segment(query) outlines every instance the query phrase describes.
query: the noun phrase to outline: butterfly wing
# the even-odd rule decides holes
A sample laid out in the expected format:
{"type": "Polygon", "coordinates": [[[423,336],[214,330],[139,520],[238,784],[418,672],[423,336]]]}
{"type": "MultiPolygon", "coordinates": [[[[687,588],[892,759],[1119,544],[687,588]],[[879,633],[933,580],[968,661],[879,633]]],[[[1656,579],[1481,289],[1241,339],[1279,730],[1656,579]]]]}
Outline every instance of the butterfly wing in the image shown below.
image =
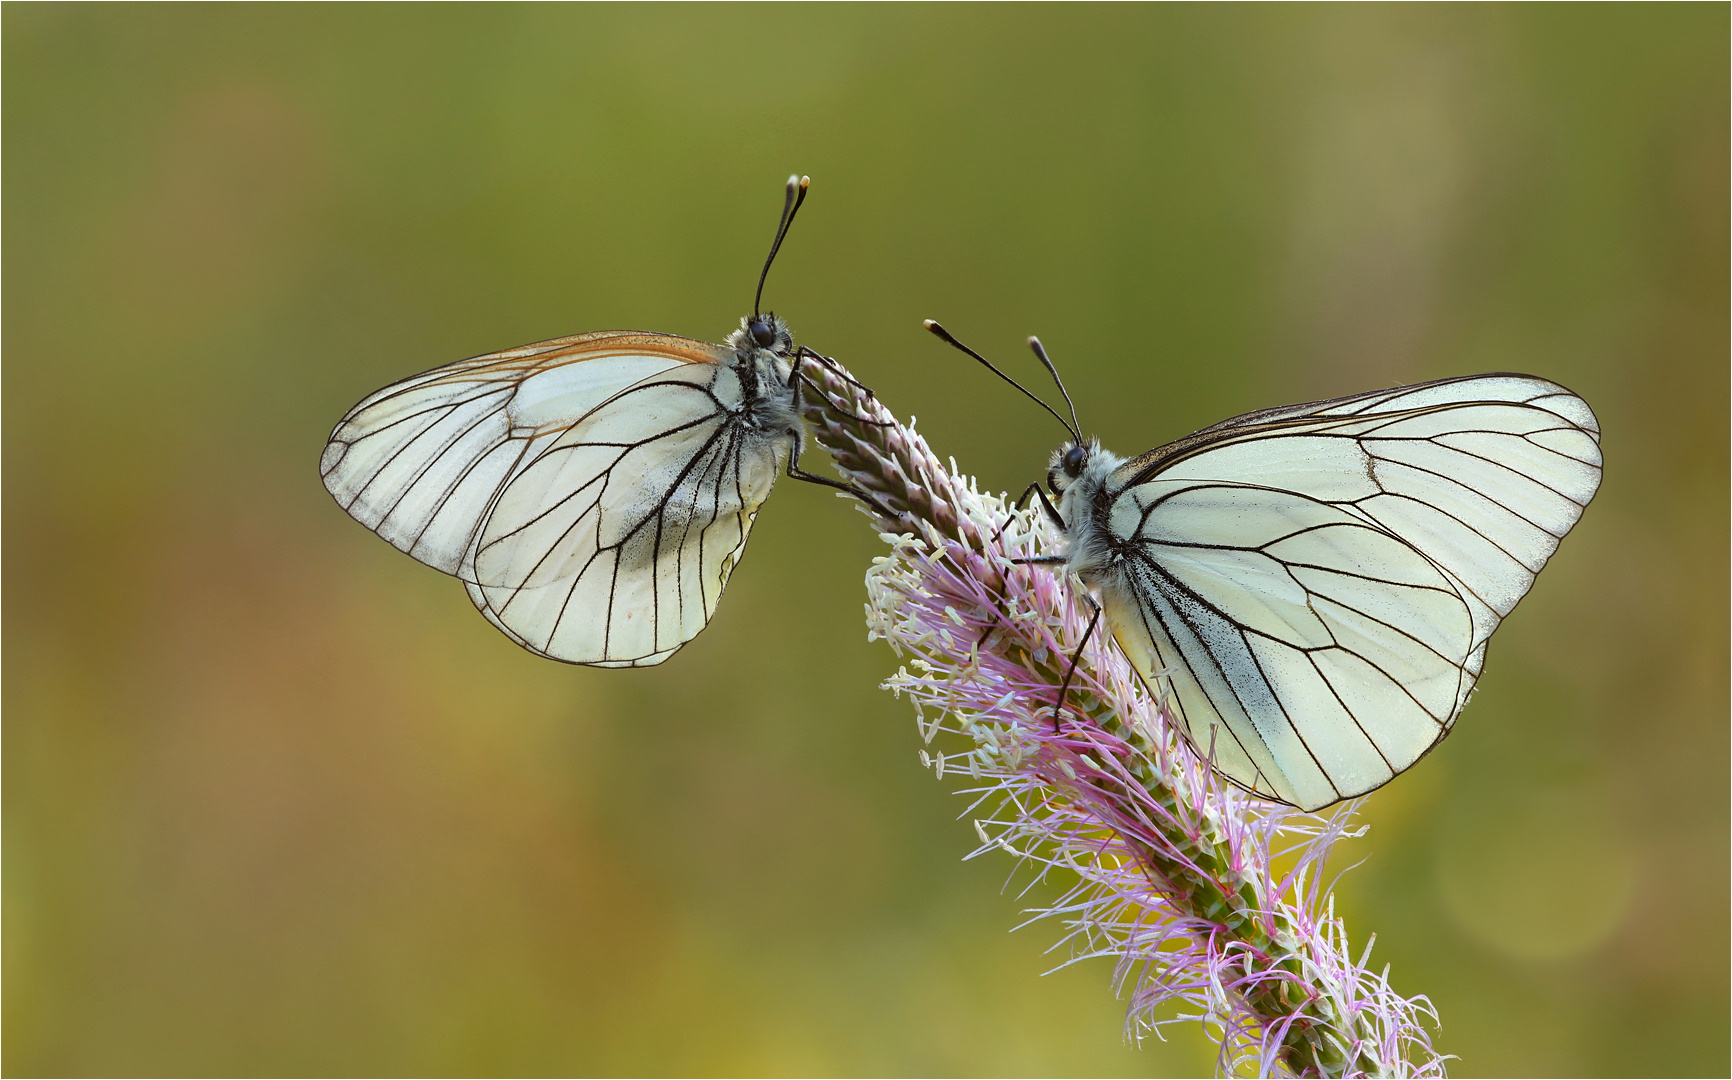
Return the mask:
{"type": "Polygon", "coordinates": [[[1122,574],[1102,593],[1115,634],[1146,679],[1170,687],[1173,712],[1200,753],[1213,752],[1223,774],[1254,791],[1310,810],[1374,789],[1412,764],[1449,732],[1483,667],[1487,639],[1522,596],[1597,489],[1600,473],[1599,427],[1585,401],[1558,385],[1528,376],[1497,374],[1435,382],[1237,417],[1124,464],[1110,480],[1110,530],[1126,551],[1122,574]]]}
{"type": "Polygon", "coordinates": [[[551,340],[460,361],[395,383],[362,400],[337,424],[324,450],[320,469],[326,487],[346,512],[404,552],[446,573],[459,574],[500,494],[576,421],[630,386],[666,371],[690,367],[704,372],[717,368],[732,352],[719,346],[676,336],[642,332],[600,332],[551,340]]]}
{"type": "Polygon", "coordinates": [[[659,663],[704,628],[742,551],[758,509],[787,462],[792,443],[785,432],[762,432],[741,420],[744,390],[734,369],[716,365],[673,368],[636,383],[603,403],[548,444],[503,488],[461,573],[478,608],[501,629],[529,650],[562,661],[612,667],[648,666],[659,663]]]}

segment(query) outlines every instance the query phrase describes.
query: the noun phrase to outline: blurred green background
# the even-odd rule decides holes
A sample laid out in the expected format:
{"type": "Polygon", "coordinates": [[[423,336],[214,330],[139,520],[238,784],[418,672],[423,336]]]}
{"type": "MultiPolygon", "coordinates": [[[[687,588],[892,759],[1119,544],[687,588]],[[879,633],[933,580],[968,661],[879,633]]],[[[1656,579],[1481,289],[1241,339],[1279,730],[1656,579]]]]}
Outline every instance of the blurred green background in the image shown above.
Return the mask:
{"type": "Polygon", "coordinates": [[[894,659],[864,638],[861,575],[880,545],[848,506],[807,485],[782,484],[711,628],[661,669],[622,672],[567,668],[520,652],[472,611],[458,584],[407,559],[343,516],[317,481],[322,440],[351,403],[392,379],[468,355],[582,330],[643,327],[718,341],[746,310],[789,172],[811,173],[814,191],[766,292],[807,343],[840,357],[986,486],[1021,489],[1061,436],[1059,426],[919,330],[927,315],[1026,374],[1022,337],[1038,331],[1067,375],[1086,427],[1127,455],[1251,408],[1487,369],[1527,370],[1571,385],[1599,410],[1608,465],[1603,492],[1493,646],[1489,670],[1454,739],[1371,801],[1338,903],[1404,992],[1431,996],[1458,1075],[1723,1074],[1728,1066],[1728,9],[1724,6],[140,6],[11,4],[4,8],[4,976],[8,1074],[1199,1074],[1214,1052],[1194,1028],[1134,1049],[1100,961],[1042,978],[1056,927],[1022,929],[1007,859],[959,860],[976,843],[959,798],[919,767],[911,711],[875,687],[894,659]]]}

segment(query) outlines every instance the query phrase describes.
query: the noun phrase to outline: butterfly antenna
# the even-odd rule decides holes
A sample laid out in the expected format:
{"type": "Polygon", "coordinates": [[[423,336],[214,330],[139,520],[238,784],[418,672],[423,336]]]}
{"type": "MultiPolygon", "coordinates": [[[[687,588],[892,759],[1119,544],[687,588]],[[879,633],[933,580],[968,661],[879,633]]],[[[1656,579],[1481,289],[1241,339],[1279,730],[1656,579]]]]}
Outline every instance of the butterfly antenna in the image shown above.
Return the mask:
{"type": "Polygon", "coordinates": [[[1073,424],[1067,423],[1062,415],[1058,413],[1048,404],[994,365],[980,354],[959,341],[935,320],[927,319],[923,324],[927,330],[954,347],[972,357],[1051,414],[1070,431],[1080,444],[1082,437],[1073,424]]]}
{"type": "Polygon", "coordinates": [[[1067,404],[1071,418],[1071,430],[1079,445],[1082,439],[1074,405],[1054,365],[1050,360],[1038,337],[1030,336],[1028,342],[1035,355],[1052,376],[1067,404]]]}
{"type": "Polygon", "coordinates": [[[762,271],[754,300],[753,311],[754,319],[760,312],[761,296],[768,273],[783,240],[807,194],[810,178],[806,176],[790,176],[787,182],[785,201],[777,233],[762,271]]]}

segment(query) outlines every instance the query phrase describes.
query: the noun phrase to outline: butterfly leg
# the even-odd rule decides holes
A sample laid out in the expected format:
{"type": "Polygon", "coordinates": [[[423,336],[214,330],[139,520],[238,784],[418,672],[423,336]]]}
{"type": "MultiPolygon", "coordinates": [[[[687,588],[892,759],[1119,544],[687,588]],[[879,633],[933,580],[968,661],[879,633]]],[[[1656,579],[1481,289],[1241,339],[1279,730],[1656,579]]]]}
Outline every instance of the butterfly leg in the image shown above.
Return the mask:
{"type": "MultiPolygon", "coordinates": [[[[1031,494],[1039,496],[1045,509],[1062,531],[1065,527],[1062,519],[1052,507],[1039,487],[1038,482],[1029,486],[1013,505],[1019,511],[1025,507],[1031,494]]],[[[1059,555],[1011,558],[1009,561],[1014,564],[1027,565],[1044,565],[1059,564],[1066,561],[1066,556],[1059,555]]],[[[999,627],[1002,612],[996,612],[993,621],[982,634],[977,643],[977,647],[983,647],[993,631],[999,627]]],[[[1008,518],[991,537],[990,544],[997,544],[1010,522],[1008,518]]]]}
{"type": "MultiPolygon", "coordinates": [[[[1083,651],[1096,628],[1103,610],[1090,594],[1082,593],[1093,612],[1081,641],[1071,656],[1054,708],[1053,719],[1055,735],[1061,732],[1061,716],[1063,704],[1083,651]]],[[[1026,506],[1031,495],[1038,497],[1044,511],[1057,528],[1064,532],[1066,525],[1061,515],[1053,506],[1038,483],[1031,483],[1014,504],[1018,511],[1026,506]]],[[[1024,565],[1061,564],[1068,560],[1062,554],[1011,559],[1011,562],[1024,565]]],[[[1008,520],[992,537],[995,543],[1008,525],[1008,520]]],[[[985,634],[980,641],[985,642],[985,634]]]]}
{"type": "MultiPolygon", "coordinates": [[[[868,387],[854,379],[835,360],[805,346],[799,346],[796,351],[796,372],[801,360],[806,359],[814,360],[829,368],[840,378],[862,392],[869,399],[875,399],[875,393],[868,387]]],[[[790,376],[790,386],[793,380],[790,376]]]]}
{"type": "MultiPolygon", "coordinates": [[[[1025,508],[1031,494],[1039,497],[1044,510],[1049,518],[1061,532],[1066,530],[1066,525],[1062,517],[1049,501],[1037,482],[1029,485],[1012,506],[1019,511],[1025,508]]],[[[1063,561],[1062,557],[1043,557],[1033,560],[1018,559],[1013,562],[1052,562],[1063,561]]],[[[994,534],[991,542],[995,543],[999,540],[1009,523],[1008,519],[994,534]]]]}
{"type": "Polygon", "coordinates": [[[870,494],[845,483],[814,474],[798,467],[798,460],[804,444],[799,432],[790,432],[794,437],[792,450],[787,467],[787,475],[792,478],[842,491],[859,499],[870,507],[885,520],[893,522],[898,519],[870,494]]]}
{"type": "MultiPolygon", "coordinates": [[[[804,447],[804,432],[797,426],[789,431],[792,441],[792,447],[787,467],[787,474],[792,478],[828,487],[845,492],[861,500],[887,521],[895,521],[896,517],[870,494],[850,485],[814,474],[799,468],[798,462],[804,447]]],[[[796,414],[803,408],[803,395],[796,383],[797,379],[811,385],[810,380],[805,379],[801,372],[802,362],[810,355],[821,360],[826,358],[803,347],[795,353],[793,366],[788,383],[796,390],[796,414]]],[[[861,418],[854,418],[864,423],[874,423],[861,418]]]]}
{"type": "MultiPolygon", "coordinates": [[[[849,420],[867,426],[887,427],[894,426],[895,420],[874,420],[859,416],[837,407],[833,400],[826,403],[830,409],[849,420]]],[[[822,390],[808,378],[801,374],[798,380],[805,385],[822,394],[822,390]]]]}
{"type": "Polygon", "coordinates": [[[1061,732],[1060,721],[1062,706],[1081,656],[1100,619],[1103,608],[1091,597],[1084,592],[1083,596],[1093,610],[1093,614],[1089,622],[1081,641],[1072,655],[1054,708],[1053,719],[1055,735],[1061,732]]]}
{"type": "MultiPolygon", "coordinates": [[[[817,361],[829,367],[842,379],[862,392],[870,400],[875,400],[874,392],[850,377],[834,360],[801,345],[796,351],[787,386],[794,387],[798,381],[810,387],[822,397],[826,397],[819,387],[802,373],[803,362],[809,359],[817,361]]],[[[828,406],[849,420],[868,426],[893,427],[894,421],[880,421],[858,416],[839,408],[826,398],[828,406]]]]}
{"type": "MultiPolygon", "coordinates": [[[[1052,523],[1061,531],[1067,531],[1067,526],[1060,513],[1056,510],[1048,499],[1046,494],[1037,484],[1030,484],[1030,489],[1038,498],[1044,511],[1052,523]]],[[[1026,500],[1027,492],[1024,493],[1024,500],[1026,500]]]]}

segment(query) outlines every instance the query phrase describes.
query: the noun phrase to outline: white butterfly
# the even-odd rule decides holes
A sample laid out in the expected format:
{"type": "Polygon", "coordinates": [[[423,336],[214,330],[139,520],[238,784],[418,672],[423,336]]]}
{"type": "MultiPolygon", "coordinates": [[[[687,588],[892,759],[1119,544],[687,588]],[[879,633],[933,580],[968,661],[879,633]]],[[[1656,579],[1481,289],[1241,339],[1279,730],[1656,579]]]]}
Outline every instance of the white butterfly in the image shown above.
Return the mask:
{"type": "MultiPolygon", "coordinates": [[[[1168,693],[1171,714],[1194,747],[1226,778],[1259,795],[1310,810],[1374,790],[1413,764],[1448,735],[1482,672],[1489,637],[1524,594],[1593,496],[1602,474],[1598,424],[1586,401],[1555,383],[1528,375],[1499,373],[1450,379],[1255,412],[1230,419],[1128,461],[1083,438],[1071,410],[1071,439],[1052,456],[1047,480],[1058,506],[1041,500],[1067,540],[1061,562],[1095,592],[1116,640],[1153,691],[1168,693]]],[[[1029,339],[1039,359],[1058,378],[1037,339],[1029,339]]]]}
{"type": "MultiPolygon", "coordinates": [[[[851,490],[797,468],[803,441],[800,365],[823,357],[794,345],[787,325],[772,314],[754,314],[721,345],[657,333],[618,330],[560,338],[460,361],[390,385],[361,401],[336,426],[322,454],[324,485],[351,516],[412,557],[461,579],[481,614],[522,647],[555,660],[606,667],[657,665],[703,629],[740,557],[758,510],[779,474],[851,490]]],[[[807,178],[792,178],[765,274],[807,190],[807,178]]]]}

